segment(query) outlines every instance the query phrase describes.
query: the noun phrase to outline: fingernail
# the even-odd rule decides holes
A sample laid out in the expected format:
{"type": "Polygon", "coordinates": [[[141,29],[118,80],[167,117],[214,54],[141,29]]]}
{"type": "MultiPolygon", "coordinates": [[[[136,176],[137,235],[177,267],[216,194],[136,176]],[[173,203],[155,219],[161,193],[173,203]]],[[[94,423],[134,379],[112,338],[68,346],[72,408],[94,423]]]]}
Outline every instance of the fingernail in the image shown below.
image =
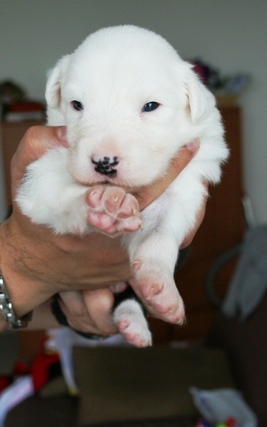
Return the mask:
{"type": "Polygon", "coordinates": [[[187,144],[185,146],[187,149],[193,153],[197,152],[200,146],[200,142],[199,138],[197,138],[191,141],[187,144]]]}
{"type": "Polygon", "coordinates": [[[60,141],[66,144],[67,144],[67,134],[66,127],[64,126],[62,126],[57,128],[57,135],[60,141]]]}

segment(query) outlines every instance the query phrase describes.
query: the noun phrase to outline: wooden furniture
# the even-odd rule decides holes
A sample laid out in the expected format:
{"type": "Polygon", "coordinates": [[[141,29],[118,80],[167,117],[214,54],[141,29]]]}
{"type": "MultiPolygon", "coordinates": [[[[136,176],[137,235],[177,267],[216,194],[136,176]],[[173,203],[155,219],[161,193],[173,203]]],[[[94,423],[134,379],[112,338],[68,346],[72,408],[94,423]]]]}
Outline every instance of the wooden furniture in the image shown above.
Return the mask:
{"type": "MultiPolygon", "coordinates": [[[[222,183],[209,189],[210,195],[204,220],[193,241],[186,259],[181,269],[175,273],[176,284],[185,303],[187,320],[185,326],[172,326],[153,319],[151,322],[154,333],[154,341],[161,343],[172,340],[205,340],[210,331],[216,311],[205,293],[204,284],[208,271],[218,256],[241,241],[245,230],[245,224],[242,201],[243,194],[241,156],[242,143],[241,132],[241,110],[236,106],[220,108],[225,128],[227,143],[230,149],[230,157],[223,169],[222,183]]],[[[215,287],[219,294],[223,296],[233,273],[236,260],[234,259],[222,268],[216,279],[215,287]]]]}
{"type": "MultiPolygon", "coordinates": [[[[208,334],[216,311],[207,297],[204,290],[204,283],[207,272],[217,257],[232,246],[241,241],[244,231],[244,222],[242,202],[241,132],[241,111],[237,106],[221,107],[221,111],[226,132],[226,139],[231,151],[231,156],[224,168],[222,183],[214,188],[210,188],[210,195],[205,218],[189,250],[188,256],[182,268],[176,272],[175,278],[180,292],[185,302],[187,317],[186,326],[175,326],[153,319],[151,325],[154,337],[154,342],[161,344],[174,340],[195,340],[204,339],[208,334]]],[[[34,123],[28,122],[21,123],[2,123],[1,127],[2,139],[2,145],[5,167],[7,199],[10,203],[10,185],[9,170],[11,158],[26,129],[34,123]]],[[[223,268],[216,283],[219,292],[224,293],[234,268],[233,261],[223,268]]],[[[25,348],[21,350],[25,353],[25,348]]]]}
{"type": "Polygon", "coordinates": [[[29,127],[41,123],[34,121],[25,121],[20,122],[1,122],[0,127],[1,136],[0,139],[2,147],[4,168],[5,184],[7,206],[11,206],[11,194],[10,190],[11,186],[10,173],[10,165],[12,157],[16,150],[19,143],[26,131],[29,127]]]}

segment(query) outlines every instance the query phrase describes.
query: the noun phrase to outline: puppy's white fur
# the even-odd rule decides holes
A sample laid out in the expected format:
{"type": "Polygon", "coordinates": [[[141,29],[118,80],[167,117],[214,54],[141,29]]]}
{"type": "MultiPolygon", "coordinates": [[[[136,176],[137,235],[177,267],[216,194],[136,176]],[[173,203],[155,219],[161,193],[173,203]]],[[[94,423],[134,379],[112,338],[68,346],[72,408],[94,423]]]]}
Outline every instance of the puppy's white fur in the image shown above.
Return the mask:
{"type": "MultiPolygon", "coordinates": [[[[112,197],[112,187],[108,186],[105,194],[100,196],[97,209],[87,205],[86,198],[90,186],[107,182],[130,192],[152,183],[166,173],[170,161],[183,145],[199,137],[201,144],[198,153],[167,190],[142,212],[143,229],[140,229],[141,219],[135,212],[133,200],[125,200],[129,207],[133,206],[133,214],[126,218],[119,219],[118,211],[114,211],[114,216],[118,216],[118,229],[137,230],[122,236],[122,243],[127,247],[133,267],[134,279],[148,298],[152,291],[151,299],[165,318],[172,322],[182,322],[184,315],[183,301],[179,296],[179,305],[172,307],[178,292],[173,279],[173,272],[177,257],[177,251],[185,236],[193,226],[205,192],[202,182],[206,180],[213,183],[219,182],[221,163],[227,158],[228,152],[224,139],[221,121],[213,96],[204,86],[193,72],[190,64],[182,60],[174,49],[162,37],[147,30],[132,26],[120,26],[100,30],[89,36],[73,54],[65,56],[57,63],[48,80],[46,92],[49,125],[66,125],[69,148],[60,148],[50,151],[28,168],[26,176],[19,189],[17,200],[24,214],[28,215],[34,222],[48,225],[58,233],[86,233],[92,231],[87,219],[89,212],[106,212],[105,207],[112,197]],[[95,170],[95,163],[106,157],[115,158],[119,161],[114,176],[104,176],[95,170]],[[145,112],[142,107],[149,102],[156,102],[161,105],[153,111],[145,112]],[[72,100],[79,101],[84,108],[80,111],[75,111],[72,100]]],[[[142,325],[130,341],[137,345],[150,345],[151,336],[147,338],[147,329],[142,325]]]]}

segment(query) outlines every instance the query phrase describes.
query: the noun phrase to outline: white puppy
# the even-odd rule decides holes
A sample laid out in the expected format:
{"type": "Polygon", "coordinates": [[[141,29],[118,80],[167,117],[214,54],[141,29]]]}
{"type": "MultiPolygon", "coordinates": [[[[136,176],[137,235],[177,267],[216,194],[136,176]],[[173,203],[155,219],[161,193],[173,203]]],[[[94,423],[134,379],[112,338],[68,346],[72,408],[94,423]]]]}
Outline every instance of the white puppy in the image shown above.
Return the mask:
{"type": "MultiPolygon", "coordinates": [[[[47,153],[29,167],[17,195],[17,201],[23,213],[31,218],[33,222],[50,226],[57,233],[67,233],[82,234],[96,231],[87,220],[106,233],[123,232],[121,242],[127,248],[133,268],[133,279],[145,295],[151,294],[155,305],[170,322],[182,323],[184,318],[184,306],[180,295],[178,307],[173,307],[178,291],[173,278],[173,273],[180,244],[193,226],[205,192],[203,179],[216,184],[220,179],[220,165],[227,157],[228,151],[224,141],[222,124],[213,96],[198,79],[190,67],[162,37],[150,31],[133,26],[120,26],[100,30],[88,37],[72,55],[65,56],[56,64],[47,83],[48,125],[66,125],[69,148],[60,147],[47,153]],[[140,214],[136,200],[131,194],[139,188],[150,184],[165,174],[171,159],[181,147],[197,137],[201,139],[201,146],[195,157],[166,191],[140,214]],[[109,225],[115,221],[115,230],[109,225]],[[96,185],[106,183],[105,188],[96,185]]],[[[117,306],[114,313],[115,322],[128,341],[137,346],[151,345],[151,335],[139,304],[132,300],[127,300],[117,306]]]]}

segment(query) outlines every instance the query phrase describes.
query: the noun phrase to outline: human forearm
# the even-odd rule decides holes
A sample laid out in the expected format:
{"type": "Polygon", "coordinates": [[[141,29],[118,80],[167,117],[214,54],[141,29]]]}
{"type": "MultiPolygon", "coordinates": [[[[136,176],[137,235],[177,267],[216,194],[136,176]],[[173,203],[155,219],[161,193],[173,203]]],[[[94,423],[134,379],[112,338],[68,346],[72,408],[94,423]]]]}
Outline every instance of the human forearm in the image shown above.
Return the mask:
{"type": "Polygon", "coordinates": [[[30,259],[31,255],[26,243],[28,242],[21,238],[21,232],[16,228],[14,221],[6,220],[0,227],[0,269],[8,295],[17,317],[22,317],[47,299],[49,293],[46,292],[45,286],[36,283],[38,279],[30,269],[30,259]]]}

